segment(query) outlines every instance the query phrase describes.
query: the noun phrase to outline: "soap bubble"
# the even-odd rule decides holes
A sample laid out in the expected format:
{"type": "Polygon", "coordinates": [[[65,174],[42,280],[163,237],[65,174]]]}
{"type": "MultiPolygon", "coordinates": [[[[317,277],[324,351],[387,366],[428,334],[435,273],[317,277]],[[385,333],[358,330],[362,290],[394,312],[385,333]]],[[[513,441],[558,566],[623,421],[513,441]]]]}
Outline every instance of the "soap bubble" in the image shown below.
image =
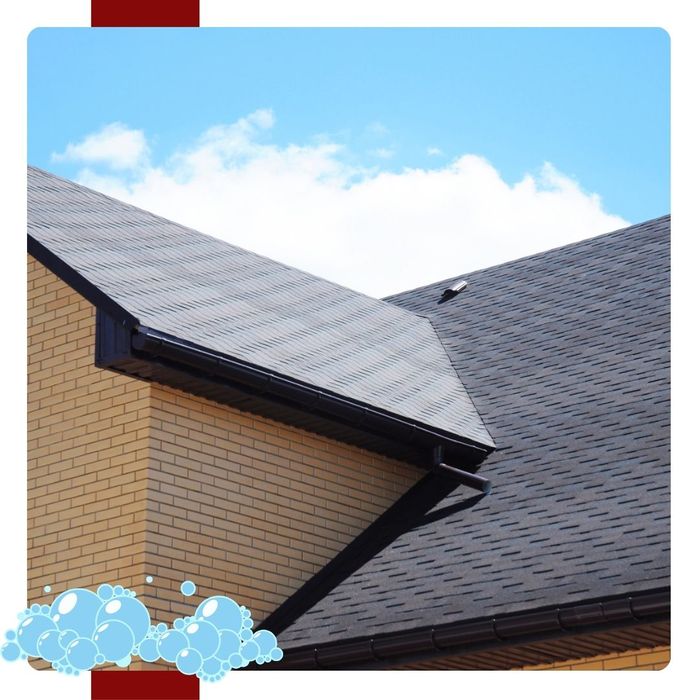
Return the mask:
{"type": "Polygon", "coordinates": [[[244,660],[248,661],[252,661],[256,659],[260,653],[260,650],[256,642],[251,639],[242,645],[240,653],[244,660]]]}
{"type": "Polygon", "coordinates": [[[66,651],[66,657],[71,666],[79,670],[88,670],[94,666],[98,651],[97,647],[93,641],[87,638],[79,637],[70,643],[66,651]]]}
{"type": "Polygon", "coordinates": [[[212,657],[217,651],[219,644],[219,636],[216,627],[208,622],[203,620],[194,622],[185,627],[184,632],[188,642],[189,647],[197,650],[201,655],[202,659],[206,659],[212,657]]]}
{"type": "Polygon", "coordinates": [[[8,630],[5,632],[5,636],[6,640],[11,641],[15,640],[17,635],[16,634],[15,630],[8,630]]]}
{"type": "Polygon", "coordinates": [[[56,629],[52,629],[41,634],[38,639],[37,644],[38,655],[47,661],[51,662],[56,661],[64,657],[66,652],[60,643],[60,639],[61,633],[56,629]]]}
{"type": "Polygon", "coordinates": [[[208,675],[213,676],[219,673],[221,669],[222,664],[220,660],[214,657],[204,660],[202,667],[203,672],[208,675]]]}
{"type": "Polygon", "coordinates": [[[156,630],[159,634],[163,634],[168,629],[166,624],[164,623],[160,623],[156,626],[156,630]]]}
{"type": "Polygon", "coordinates": [[[113,594],[113,587],[108,584],[101,584],[97,589],[97,595],[101,600],[106,601],[112,598],[113,594]]]}
{"type": "Polygon", "coordinates": [[[78,634],[72,630],[67,630],[60,633],[59,638],[59,643],[63,649],[66,649],[70,642],[77,638],[78,634]]]}
{"type": "Polygon", "coordinates": [[[192,595],[196,592],[196,587],[194,583],[190,580],[186,580],[181,584],[180,589],[183,595],[188,596],[188,597],[192,595]]]}
{"type": "Polygon", "coordinates": [[[89,638],[94,630],[96,615],[102,603],[99,597],[93,592],[86,589],[77,588],[68,590],[57,597],[53,602],[50,609],[50,617],[61,631],[71,629],[77,632],[78,636],[89,638]]]}
{"type": "Polygon", "coordinates": [[[180,651],[176,658],[176,666],[180,672],[186,675],[194,675],[199,671],[202,665],[202,658],[199,652],[195,649],[188,648],[180,651]]]}
{"type": "Polygon", "coordinates": [[[124,587],[120,585],[116,585],[113,590],[114,597],[115,596],[120,596],[124,595],[125,591],[124,587]]]}
{"type": "Polygon", "coordinates": [[[125,668],[129,666],[131,662],[131,655],[128,655],[123,658],[119,660],[116,662],[117,666],[122,667],[120,668],[125,668]]]}
{"type": "Polygon", "coordinates": [[[146,578],[146,582],[150,584],[151,583],[154,581],[153,576],[149,575],[147,575],[146,578]]]}
{"type": "Polygon", "coordinates": [[[44,592],[47,593],[51,592],[52,589],[50,585],[45,585],[43,588],[44,592]]]}
{"type": "Polygon", "coordinates": [[[11,662],[17,660],[20,656],[21,651],[19,646],[14,642],[5,642],[0,649],[0,654],[4,660],[11,662]]]}
{"type": "Polygon", "coordinates": [[[234,632],[230,630],[222,630],[219,635],[220,640],[218,648],[214,656],[222,661],[227,661],[231,655],[231,654],[239,652],[241,645],[240,637],[234,632]]]}
{"type": "Polygon", "coordinates": [[[146,639],[138,646],[138,654],[145,662],[153,662],[160,658],[158,650],[158,642],[154,639],[146,639]]]}
{"type": "Polygon", "coordinates": [[[246,628],[241,630],[240,636],[242,641],[248,641],[252,639],[253,637],[253,632],[249,629],[246,628]]]}
{"type": "Polygon", "coordinates": [[[182,632],[175,630],[170,630],[163,635],[158,641],[158,651],[160,656],[167,661],[174,662],[179,652],[187,647],[187,639],[182,632]]]}
{"type": "Polygon", "coordinates": [[[267,630],[260,630],[253,635],[253,639],[258,646],[262,655],[269,655],[272,649],[277,646],[277,641],[275,635],[271,632],[267,630]]]}
{"type": "Polygon", "coordinates": [[[198,606],[195,615],[195,619],[204,620],[211,623],[219,630],[227,629],[239,633],[241,629],[243,618],[239,607],[236,602],[225,596],[214,596],[206,599],[198,606]]]}
{"type": "Polygon", "coordinates": [[[98,665],[105,663],[106,660],[103,654],[98,654],[95,660],[95,664],[98,665]]]}
{"type": "Polygon", "coordinates": [[[111,620],[118,620],[128,626],[133,634],[135,644],[140,643],[146,636],[149,630],[150,624],[150,616],[147,609],[139,600],[129,597],[119,596],[112,599],[100,606],[95,618],[96,625],[111,620]]]}
{"type": "Polygon", "coordinates": [[[283,657],[283,651],[280,647],[275,647],[275,648],[271,650],[270,655],[271,660],[276,662],[281,660],[283,657]]]}
{"type": "Polygon", "coordinates": [[[43,633],[52,629],[56,629],[55,623],[49,618],[44,615],[38,614],[33,614],[25,618],[20,624],[17,631],[17,641],[22,650],[27,654],[33,656],[38,656],[37,644],[39,638],[43,633]]]}
{"type": "Polygon", "coordinates": [[[101,654],[109,661],[116,662],[128,655],[131,651],[134,645],[134,636],[129,626],[118,619],[113,619],[98,625],[92,638],[101,654]]]}
{"type": "Polygon", "coordinates": [[[179,630],[183,629],[185,625],[185,621],[181,618],[178,618],[174,620],[173,627],[178,630],[179,630]]]}
{"type": "Polygon", "coordinates": [[[231,664],[232,669],[238,669],[242,667],[244,663],[244,660],[240,653],[235,653],[230,656],[229,660],[230,666],[231,664]]]}

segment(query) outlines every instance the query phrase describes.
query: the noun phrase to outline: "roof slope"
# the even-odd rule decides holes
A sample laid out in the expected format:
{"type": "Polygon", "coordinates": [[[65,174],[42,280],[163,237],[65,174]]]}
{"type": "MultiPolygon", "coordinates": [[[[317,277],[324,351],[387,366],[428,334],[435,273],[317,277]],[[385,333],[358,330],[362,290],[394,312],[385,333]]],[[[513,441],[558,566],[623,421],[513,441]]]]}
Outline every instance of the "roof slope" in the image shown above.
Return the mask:
{"type": "Polygon", "coordinates": [[[29,234],[143,325],[305,383],[488,446],[494,445],[429,320],[389,303],[372,298],[210,237],[40,170],[29,167],[28,216],[29,234]]]}
{"type": "Polygon", "coordinates": [[[470,492],[461,487],[433,509],[431,515],[365,564],[280,635],[281,645],[288,649],[454,622],[654,589],[669,584],[669,217],[665,217],[610,234],[468,275],[469,288],[446,304],[436,304],[449,280],[392,297],[395,304],[430,317],[498,446],[480,469],[494,484],[492,493],[466,509],[470,492]]]}

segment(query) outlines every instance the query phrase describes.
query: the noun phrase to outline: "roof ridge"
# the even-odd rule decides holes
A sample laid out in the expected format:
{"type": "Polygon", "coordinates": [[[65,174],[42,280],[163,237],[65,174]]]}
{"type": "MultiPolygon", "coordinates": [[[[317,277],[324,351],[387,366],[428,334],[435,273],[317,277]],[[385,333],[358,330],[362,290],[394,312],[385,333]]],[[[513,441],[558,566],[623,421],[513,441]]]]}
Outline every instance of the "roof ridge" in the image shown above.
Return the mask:
{"type": "Polygon", "coordinates": [[[539,259],[558,252],[587,244],[593,244],[599,241],[627,233],[632,229],[642,229],[648,227],[652,228],[656,224],[671,219],[670,213],[641,222],[569,243],[493,265],[469,271],[437,281],[398,292],[382,297],[382,301],[387,301],[391,303],[407,294],[438,286],[447,285],[456,280],[473,275],[493,271],[508,266],[517,264],[525,261],[539,259]]]}

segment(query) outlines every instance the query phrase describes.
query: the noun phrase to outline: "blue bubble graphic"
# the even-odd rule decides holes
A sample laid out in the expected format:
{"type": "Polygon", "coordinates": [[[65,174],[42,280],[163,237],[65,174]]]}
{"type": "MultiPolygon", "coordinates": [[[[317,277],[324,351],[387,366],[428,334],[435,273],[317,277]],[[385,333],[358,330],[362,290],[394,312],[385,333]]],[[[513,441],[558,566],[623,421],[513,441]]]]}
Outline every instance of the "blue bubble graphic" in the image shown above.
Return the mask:
{"type": "Polygon", "coordinates": [[[243,619],[240,608],[236,602],[224,596],[214,596],[206,599],[198,606],[194,617],[198,620],[204,620],[211,623],[220,631],[226,629],[240,633],[243,619]]]}
{"type": "Polygon", "coordinates": [[[38,639],[37,646],[38,654],[45,660],[50,662],[57,661],[65,656],[65,651],[60,642],[61,633],[56,628],[42,633],[38,639]]]}
{"type": "Polygon", "coordinates": [[[156,631],[160,634],[164,633],[168,628],[166,624],[164,623],[159,623],[156,627],[156,631]]]}
{"type": "Polygon", "coordinates": [[[251,639],[242,645],[240,653],[244,660],[249,661],[253,661],[259,656],[260,650],[256,642],[251,639]]]}
{"type": "Polygon", "coordinates": [[[95,620],[98,625],[109,620],[118,620],[128,626],[133,634],[135,644],[140,643],[146,636],[149,630],[151,622],[149,613],[145,606],[140,601],[135,598],[123,596],[118,596],[104,603],[99,609],[96,615],[95,620]]]}
{"type": "Polygon", "coordinates": [[[283,651],[280,647],[275,647],[275,648],[271,650],[270,655],[271,660],[276,662],[281,660],[283,657],[283,651]]]}
{"type": "Polygon", "coordinates": [[[219,636],[216,627],[207,621],[201,620],[190,623],[183,631],[187,639],[189,647],[197,650],[204,660],[215,655],[219,645],[219,636]]]}
{"type": "Polygon", "coordinates": [[[0,649],[0,654],[4,660],[11,662],[17,660],[20,656],[21,651],[19,646],[14,642],[5,642],[0,649]]]}
{"type": "Polygon", "coordinates": [[[102,654],[98,654],[96,657],[95,661],[96,665],[99,665],[105,663],[106,659],[105,658],[102,654]]]}
{"type": "Polygon", "coordinates": [[[253,638],[253,634],[252,630],[251,630],[247,628],[241,630],[240,636],[242,641],[248,641],[252,639],[253,638]]]}
{"type": "Polygon", "coordinates": [[[12,641],[16,639],[16,632],[13,630],[7,630],[5,633],[5,637],[8,641],[12,641]]]}
{"type": "Polygon", "coordinates": [[[116,662],[117,666],[122,667],[120,668],[125,668],[129,666],[131,662],[131,656],[130,654],[116,662]]]}
{"type": "Polygon", "coordinates": [[[48,617],[39,613],[27,616],[20,624],[17,631],[17,641],[22,650],[27,654],[31,656],[38,656],[37,644],[40,636],[45,632],[56,628],[55,623],[48,617]]]}
{"type": "Polygon", "coordinates": [[[154,639],[146,639],[139,645],[138,654],[145,662],[153,662],[160,658],[160,655],[158,651],[158,642],[154,639]]]}
{"type": "Polygon", "coordinates": [[[158,639],[158,651],[160,656],[167,661],[174,662],[179,652],[187,647],[187,639],[182,632],[174,630],[170,630],[158,639]]]}
{"type": "Polygon", "coordinates": [[[230,630],[222,630],[219,635],[220,642],[215,657],[222,661],[227,661],[233,653],[237,653],[240,651],[241,643],[239,636],[234,632],[230,630]]]}
{"type": "Polygon", "coordinates": [[[93,592],[87,589],[75,588],[64,592],[55,599],[50,608],[50,616],[60,630],[74,630],[81,637],[89,638],[93,633],[96,615],[102,604],[100,598],[93,592]]]}
{"type": "Polygon", "coordinates": [[[62,648],[66,649],[70,642],[77,638],[78,636],[76,632],[72,630],[67,630],[60,633],[59,638],[59,642],[62,648]]]}
{"type": "Polygon", "coordinates": [[[244,662],[243,658],[240,653],[235,653],[230,656],[229,661],[230,666],[231,665],[232,669],[237,669],[242,667],[244,662]]]}
{"type": "Polygon", "coordinates": [[[154,581],[153,576],[149,575],[147,575],[146,578],[146,582],[150,584],[151,583],[154,581]]]}
{"type": "Polygon", "coordinates": [[[192,595],[196,592],[196,587],[194,583],[190,580],[186,580],[181,584],[180,589],[183,595],[188,596],[188,597],[192,595]]]}
{"type": "Polygon", "coordinates": [[[52,589],[50,585],[45,585],[43,588],[44,592],[47,593],[51,592],[52,589]]]}
{"type": "Polygon", "coordinates": [[[202,671],[206,674],[210,676],[214,676],[218,674],[221,670],[222,663],[218,658],[213,657],[208,659],[204,660],[202,667],[202,671]]]}
{"type": "Polygon", "coordinates": [[[119,585],[115,585],[113,591],[114,596],[120,596],[124,595],[125,590],[123,586],[119,585]]]}
{"type": "Polygon", "coordinates": [[[274,634],[267,630],[260,630],[253,635],[253,639],[258,646],[262,655],[268,655],[277,645],[277,640],[274,634]]]}
{"type": "Polygon", "coordinates": [[[196,649],[191,649],[187,648],[179,652],[176,659],[176,666],[180,672],[186,675],[193,675],[197,673],[202,666],[202,657],[196,649]]]}
{"type": "Polygon", "coordinates": [[[181,618],[176,618],[173,624],[173,627],[178,630],[179,630],[183,629],[185,625],[185,621],[181,618]]]}
{"type": "Polygon", "coordinates": [[[134,636],[129,626],[118,619],[113,619],[98,625],[92,638],[97,646],[99,653],[103,655],[107,661],[116,662],[128,655],[129,655],[134,645],[134,636]]]}
{"type": "Polygon", "coordinates": [[[97,589],[97,595],[101,600],[106,601],[112,598],[113,594],[113,587],[109,584],[101,584],[97,589]]]}
{"type": "Polygon", "coordinates": [[[66,657],[70,665],[77,670],[88,670],[94,666],[98,651],[97,647],[93,641],[87,638],[79,637],[69,644],[66,651],[66,657]]]}

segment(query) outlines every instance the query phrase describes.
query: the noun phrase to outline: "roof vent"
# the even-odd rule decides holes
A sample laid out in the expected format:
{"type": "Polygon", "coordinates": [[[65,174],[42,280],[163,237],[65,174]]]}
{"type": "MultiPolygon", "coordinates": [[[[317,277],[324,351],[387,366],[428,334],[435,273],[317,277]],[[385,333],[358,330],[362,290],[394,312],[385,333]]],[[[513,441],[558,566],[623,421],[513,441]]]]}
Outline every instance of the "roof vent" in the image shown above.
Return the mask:
{"type": "Polygon", "coordinates": [[[442,297],[441,301],[445,301],[452,298],[464,290],[467,286],[467,280],[461,280],[456,282],[450,287],[446,289],[442,292],[442,297]]]}

